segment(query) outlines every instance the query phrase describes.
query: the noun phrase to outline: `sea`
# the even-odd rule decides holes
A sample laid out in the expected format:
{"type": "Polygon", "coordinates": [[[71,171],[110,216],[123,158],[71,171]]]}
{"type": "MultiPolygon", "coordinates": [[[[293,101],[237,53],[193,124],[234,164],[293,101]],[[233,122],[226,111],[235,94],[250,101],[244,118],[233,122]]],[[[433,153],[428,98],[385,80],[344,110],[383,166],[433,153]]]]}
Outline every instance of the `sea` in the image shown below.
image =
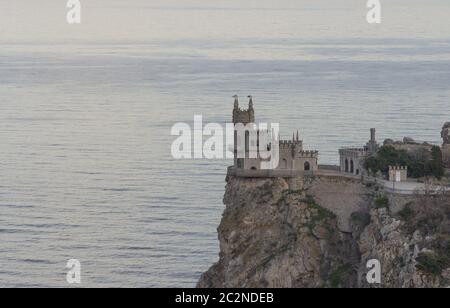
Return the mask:
{"type": "Polygon", "coordinates": [[[204,123],[230,123],[234,94],[240,95],[241,107],[247,107],[247,95],[253,95],[257,121],[280,123],[281,138],[289,139],[298,129],[306,149],[320,151],[320,164],[337,164],[339,147],[363,145],[369,138],[369,128],[376,128],[379,143],[388,138],[399,140],[406,136],[422,141],[441,144],[440,131],[443,123],[450,120],[450,7],[448,0],[381,0],[381,24],[368,24],[366,1],[284,0],[127,0],[81,0],[81,24],[67,24],[66,0],[0,0],[0,287],[194,287],[201,274],[218,260],[219,246],[217,231],[223,209],[226,169],[233,161],[221,159],[174,159],[170,148],[176,137],[170,133],[176,123],[192,125],[195,115],[202,115],[204,123]],[[80,262],[81,284],[68,284],[66,263],[74,258],[80,262]]]}

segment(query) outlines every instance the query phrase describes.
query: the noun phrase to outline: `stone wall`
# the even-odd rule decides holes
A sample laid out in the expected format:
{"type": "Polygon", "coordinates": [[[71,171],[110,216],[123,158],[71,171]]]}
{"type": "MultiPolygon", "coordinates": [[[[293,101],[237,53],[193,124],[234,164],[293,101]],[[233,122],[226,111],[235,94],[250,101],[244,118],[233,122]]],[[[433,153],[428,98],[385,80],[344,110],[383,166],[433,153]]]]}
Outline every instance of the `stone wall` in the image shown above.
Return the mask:
{"type": "Polygon", "coordinates": [[[350,217],[353,212],[368,211],[367,207],[372,197],[370,189],[359,180],[340,177],[321,176],[317,176],[308,189],[309,192],[321,206],[335,213],[338,218],[338,224],[341,231],[350,232],[350,217]]]}

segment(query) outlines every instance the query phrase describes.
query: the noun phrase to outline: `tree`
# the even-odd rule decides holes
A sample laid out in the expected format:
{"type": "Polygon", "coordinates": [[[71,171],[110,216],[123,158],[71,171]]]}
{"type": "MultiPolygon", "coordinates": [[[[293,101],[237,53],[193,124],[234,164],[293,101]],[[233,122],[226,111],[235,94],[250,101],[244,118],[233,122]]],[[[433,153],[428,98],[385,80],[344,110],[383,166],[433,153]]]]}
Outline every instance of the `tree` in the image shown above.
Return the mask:
{"type": "Polygon", "coordinates": [[[379,171],[379,162],[377,158],[373,156],[371,156],[364,160],[364,168],[370,173],[374,175],[379,171]]]}
{"type": "Polygon", "coordinates": [[[444,174],[444,170],[441,149],[437,146],[432,146],[431,155],[422,155],[410,156],[406,150],[399,150],[389,144],[380,148],[376,155],[368,158],[364,162],[364,168],[373,174],[380,172],[387,175],[390,166],[408,166],[408,176],[415,178],[418,178],[426,176],[433,176],[440,180],[444,174]]]}
{"type": "Polygon", "coordinates": [[[441,149],[437,146],[433,146],[431,152],[431,161],[429,162],[429,166],[430,172],[432,175],[438,179],[441,179],[444,175],[444,168],[441,149]]]}

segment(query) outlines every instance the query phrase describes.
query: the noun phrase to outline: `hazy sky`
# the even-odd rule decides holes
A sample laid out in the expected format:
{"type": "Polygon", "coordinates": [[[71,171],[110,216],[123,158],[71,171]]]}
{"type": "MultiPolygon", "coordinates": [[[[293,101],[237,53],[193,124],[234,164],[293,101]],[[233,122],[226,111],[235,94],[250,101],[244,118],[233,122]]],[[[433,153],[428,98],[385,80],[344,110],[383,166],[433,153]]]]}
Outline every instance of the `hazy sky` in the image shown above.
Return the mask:
{"type": "Polygon", "coordinates": [[[448,0],[381,0],[383,11],[383,24],[376,26],[367,24],[365,17],[367,10],[365,0],[257,0],[82,0],[82,25],[71,26],[66,23],[66,0],[41,0],[37,1],[23,0],[0,0],[0,43],[14,43],[31,42],[35,43],[86,42],[149,42],[157,40],[173,40],[196,39],[224,40],[248,38],[366,38],[427,38],[446,39],[450,38],[450,4],[448,0]]]}

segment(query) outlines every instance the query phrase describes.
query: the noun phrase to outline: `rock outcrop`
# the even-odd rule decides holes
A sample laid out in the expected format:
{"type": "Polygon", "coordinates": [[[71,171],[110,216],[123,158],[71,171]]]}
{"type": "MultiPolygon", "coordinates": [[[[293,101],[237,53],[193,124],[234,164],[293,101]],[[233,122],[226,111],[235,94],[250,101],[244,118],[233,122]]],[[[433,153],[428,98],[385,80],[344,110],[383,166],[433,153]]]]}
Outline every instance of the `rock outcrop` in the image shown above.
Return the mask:
{"type": "MultiPolygon", "coordinates": [[[[450,285],[450,204],[447,197],[419,197],[403,206],[399,213],[390,213],[388,201],[381,198],[375,188],[366,187],[360,183],[342,182],[337,184],[337,180],[315,179],[302,190],[291,191],[285,179],[248,179],[229,177],[224,200],[226,207],[218,230],[220,245],[219,261],[203,274],[198,283],[198,287],[361,287],[445,287],[450,285]],[[367,269],[366,264],[369,259],[378,259],[382,266],[382,283],[378,285],[369,285],[366,280],[367,269]],[[342,190],[346,193],[356,192],[356,199],[349,198],[351,213],[340,211],[332,204],[333,194],[338,195],[342,190]]],[[[345,207],[345,198],[335,198],[339,205],[345,207]]]]}
{"type": "Polygon", "coordinates": [[[446,168],[450,168],[450,122],[446,122],[443,126],[441,133],[441,136],[443,140],[442,150],[443,156],[443,162],[446,168]]]}
{"type": "Polygon", "coordinates": [[[441,132],[441,136],[443,140],[443,145],[450,145],[450,122],[445,122],[443,126],[441,132]]]}

